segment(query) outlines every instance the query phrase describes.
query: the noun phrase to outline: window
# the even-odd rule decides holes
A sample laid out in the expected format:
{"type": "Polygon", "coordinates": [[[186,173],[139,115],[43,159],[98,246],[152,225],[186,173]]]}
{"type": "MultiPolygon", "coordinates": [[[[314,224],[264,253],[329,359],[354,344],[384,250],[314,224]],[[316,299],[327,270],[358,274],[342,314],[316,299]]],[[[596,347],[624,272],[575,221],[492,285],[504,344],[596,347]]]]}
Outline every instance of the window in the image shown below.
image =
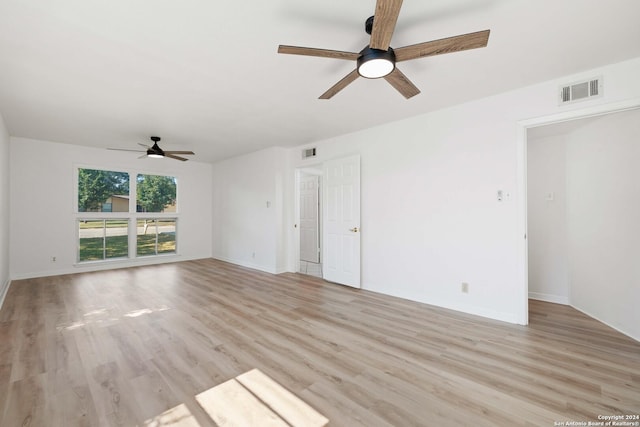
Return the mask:
{"type": "Polygon", "coordinates": [[[147,175],[137,174],[137,191],[136,208],[137,212],[151,212],[155,213],[166,212],[176,212],[176,188],[177,186],[175,177],[154,175],[147,175]]]}
{"type": "Polygon", "coordinates": [[[89,169],[78,169],[78,212],[129,212],[129,174],[125,172],[119,172],[103,170],[89,169]]]}
{"type": "Polygon", "coordinates": [[[176,253],[176,218],[165,218],[161,219],[155,218],[137,219],[137,237],[136,241],[137,249],[137,256],[143,256],[176,253]]]}
{"type": "Polygon", "coordinates": [[[128,218],[121,218],[119,219],[82,219],[78,221],[79,229],[79,261],[94,261],[118,258],[124,258],[128,257],[128,218]]]}
{"type": "Polygon", "coordinates": [[[115,171],[85,168],[78,168],[77,204],[78,262],[99,261],[177,253],[176,235],[177,213],[177,178],[172,176],[137,174],[132,171],[115,171]],[[130,198],[134,193],[136,197],[135,204],[130,198]],[[132,182],[129,177],[136,177],[132,182]]]}

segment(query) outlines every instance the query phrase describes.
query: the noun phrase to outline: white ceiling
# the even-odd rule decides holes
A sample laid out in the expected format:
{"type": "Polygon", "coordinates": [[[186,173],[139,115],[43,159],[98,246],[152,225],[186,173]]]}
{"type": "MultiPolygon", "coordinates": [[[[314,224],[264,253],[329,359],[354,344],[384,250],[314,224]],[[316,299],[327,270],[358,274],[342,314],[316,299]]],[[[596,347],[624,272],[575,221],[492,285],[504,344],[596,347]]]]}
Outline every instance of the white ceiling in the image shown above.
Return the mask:
{"type": "Polygon", "coordinates": [[[356,67],[351,61],[276,54],[279,43],[359,52],[368,42],[363,21],[374,12],[375,0],[279,0],[246,2],[191,0],[0,0],[0,111],[12,135],[96,147],[136,148],[138,142],[147,142],[150,135],[161,135],[164,149],[193,149],[195,160],[210,162],[271,146],[294,146],[343,134],[580,71],[640,56],[640,0],[405,0],[391,45],[397,47],[491,28],[489,47],[400,63],[400,68],[423,92],[407,101],[384,80],[359,79],[330,100],[317,100],[318,96],[356,67]]]}

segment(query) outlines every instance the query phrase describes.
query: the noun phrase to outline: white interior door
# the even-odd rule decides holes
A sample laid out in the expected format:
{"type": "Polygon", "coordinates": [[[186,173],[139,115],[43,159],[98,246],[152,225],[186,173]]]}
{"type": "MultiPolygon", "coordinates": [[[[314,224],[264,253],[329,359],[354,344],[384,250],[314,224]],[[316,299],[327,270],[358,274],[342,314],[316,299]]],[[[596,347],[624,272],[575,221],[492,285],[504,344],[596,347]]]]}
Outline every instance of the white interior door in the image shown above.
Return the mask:
{"type": "Polygon", "coordinates": [[[302,175],[300,181],[300,259],[307,262],[319,263],[320,250],[319,241],[319,201],[318,197],[319,185],[319,177],[312,175],[302,175]]]}
{"type": "Polygon", "coordinates": [[[323,189],[323,276],[326,280],[354,287],[360,288],[360,155],[324,162],[323,189]]]}

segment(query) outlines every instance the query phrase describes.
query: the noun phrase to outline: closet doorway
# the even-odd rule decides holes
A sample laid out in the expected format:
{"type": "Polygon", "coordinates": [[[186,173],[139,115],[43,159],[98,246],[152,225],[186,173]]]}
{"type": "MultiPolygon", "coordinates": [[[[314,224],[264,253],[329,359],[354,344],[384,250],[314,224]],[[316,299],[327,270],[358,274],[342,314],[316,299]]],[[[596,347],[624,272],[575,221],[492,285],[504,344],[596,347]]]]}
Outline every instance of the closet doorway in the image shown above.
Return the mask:
{"type": "Polygon", "coordinates": [[[300,233],[299,248],[299,265],[298,272],[318,277],[323,277],[322,270],[322,232],[321,228],[322,196],[321,190],[322,182],[322,171],[319,166],[318,168],[307,168],[299,170],[298,187],[299,217],[299,229],[300,233]]]}
{"type": "Polygon", "coordinates": [[[636,292],[635,263],[630,247],[634,247],[639,231],[636,218],[639,211],[638,175],[631,159],[637,158],[638,111],[640,98],[616,103],[600,105],[520,122],[518,149],[520,229],[524,240],[519,254],[522,277],[524,310],[518,323],[528,324],[528,298],[569,305],[631,336],[638,336],[636,313],[610,303],[602,305],[602,301],[627,301],[636,292]]]}

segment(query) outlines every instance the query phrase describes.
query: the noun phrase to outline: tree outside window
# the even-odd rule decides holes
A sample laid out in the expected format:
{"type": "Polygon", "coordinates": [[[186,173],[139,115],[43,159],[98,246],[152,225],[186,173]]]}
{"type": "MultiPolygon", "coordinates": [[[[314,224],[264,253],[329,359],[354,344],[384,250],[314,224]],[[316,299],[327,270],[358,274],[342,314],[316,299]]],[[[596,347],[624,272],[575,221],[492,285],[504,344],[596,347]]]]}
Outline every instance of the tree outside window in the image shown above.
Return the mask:
{"type": "Polygon", "coordinates": [[[129,174],[124,172],[88,169],[79,169],[78,176],[78,212],[128,212],[129,184],[129,174]]]}
{"type": "Polygon", "coordinates": [[[136,210],[139,212],[153,212],[157,213],[164,212],[175,212],[176,198],[176,178],[171,176],[149,175],[137,174],[137,189],[136,210]]]}

